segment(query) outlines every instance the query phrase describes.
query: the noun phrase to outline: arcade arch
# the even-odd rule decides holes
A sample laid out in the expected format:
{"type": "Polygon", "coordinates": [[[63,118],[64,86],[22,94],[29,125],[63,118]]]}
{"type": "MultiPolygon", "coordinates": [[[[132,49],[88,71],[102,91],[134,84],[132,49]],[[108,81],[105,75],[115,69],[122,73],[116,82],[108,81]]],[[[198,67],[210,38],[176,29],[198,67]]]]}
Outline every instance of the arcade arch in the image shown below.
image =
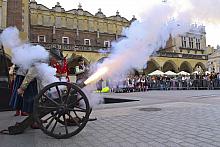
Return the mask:
{"type": "Polygon", "coordinates": [[[181,63],[179,71],[184,71],[190,73],[194,72],[193,71],[192,67],[190,63],[186,61],[185,61],[181,63]]]}
{"type": "Polygon", "coordinates": [[[109,57],[104,57],[100,58],[97,62],[99,63],[103,63],[104,60],[108,58],[109,57]]]}
{"type": "Polygon", "coordinates": [[[160,66],[156,61],[152,59],[153,60],[149,60],[146,65],[146,69],[145,67],[143,71],[144,74],[148,74],[156,70],[160,70],[160,66]]]}
{"type": "Polygon", "coordinates": [[[176,64],[171,60],[169,60],[165,62],[162,69],[163,72],[170,71],[172,71],[176,73],[178,72],[178,68],[176,64]]]}
{"type": "Polygon", "coordinates": [[[68,59],[68,63],[69,73],[70,75],[75,74],[75,67],[78,66],[78,61],[80,58],[84,61],[84,65],[87,66],[91,65],[90,64],[90,62],[85,58],[82,56],[77,55],[73,56],[73,57],[68,59]]]}
{"type": "Polygon", "coordinates": [[[200,71],[198,72],[204,73],[206,70],[206,68],[204,64],[200,62],[196,63],[196,64],[193,70],[196,71],[200,71]]]}

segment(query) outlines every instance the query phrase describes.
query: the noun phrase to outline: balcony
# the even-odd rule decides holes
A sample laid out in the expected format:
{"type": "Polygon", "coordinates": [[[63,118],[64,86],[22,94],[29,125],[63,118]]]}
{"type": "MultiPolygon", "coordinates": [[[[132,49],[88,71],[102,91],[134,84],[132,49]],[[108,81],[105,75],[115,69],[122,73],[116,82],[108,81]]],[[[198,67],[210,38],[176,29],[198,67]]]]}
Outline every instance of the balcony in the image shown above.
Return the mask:
{"type": "Polygon", "coordinates": [[[201,48],[199,49],[195,48],[183,47],[179,47],[179,49],[186,50],[199,51],[205,51],[205,49],[201,48]]]}
{"type": "Polygon", "coordinates": [[[54,43],[38,42],[32,42],[32,44],[38,44],[44,47],[49,50],[49,49],[53,48],[57,48],[61,50],[68,51],[80,51],[97,52],[106,53],[110,53],[110,48],[98,46],[81,45],[69,44],[64,44],[54,43]]]}
{"type": "Polygon", "coordinates": [[[159,57],[163,57],[176,58],[180,58],[191,59],[206,60],[208,59],[208,55],[203,55],[189,54],[174,53],[172,52],[157,52],[157,54],[153,56],[159,57]]]}

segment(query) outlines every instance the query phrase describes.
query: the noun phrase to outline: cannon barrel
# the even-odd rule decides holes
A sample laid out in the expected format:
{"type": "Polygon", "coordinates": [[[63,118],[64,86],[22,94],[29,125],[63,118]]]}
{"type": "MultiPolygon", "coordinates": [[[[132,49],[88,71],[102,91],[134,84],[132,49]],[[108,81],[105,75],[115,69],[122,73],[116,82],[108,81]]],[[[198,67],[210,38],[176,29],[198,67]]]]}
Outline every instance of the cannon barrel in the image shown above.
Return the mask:
{"type": "Polygon", "coordinates": [[[87,85],[83,82],[82,82],[78,84],[77,84],[81,89],[85,87],[87,85]]]}

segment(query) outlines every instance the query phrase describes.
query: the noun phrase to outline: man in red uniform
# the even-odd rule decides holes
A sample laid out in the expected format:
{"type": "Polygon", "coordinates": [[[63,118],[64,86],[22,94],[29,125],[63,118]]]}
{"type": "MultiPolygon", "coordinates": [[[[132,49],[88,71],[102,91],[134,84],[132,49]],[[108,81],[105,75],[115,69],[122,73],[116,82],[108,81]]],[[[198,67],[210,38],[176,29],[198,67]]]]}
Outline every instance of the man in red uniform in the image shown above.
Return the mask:
{"type": "Polygon", "coordinates": [[[56,68],[57,72],[56,70],[56,75],[60,80],[61,82],[64,79],[65,80],[69,82],[70,82],[68,75],[68,70],[66,57],[63,57],[62,53],[58,50],[60,49],[52,48],[50,51],[51,58],[50,63],[52,67],[56,68]]]}

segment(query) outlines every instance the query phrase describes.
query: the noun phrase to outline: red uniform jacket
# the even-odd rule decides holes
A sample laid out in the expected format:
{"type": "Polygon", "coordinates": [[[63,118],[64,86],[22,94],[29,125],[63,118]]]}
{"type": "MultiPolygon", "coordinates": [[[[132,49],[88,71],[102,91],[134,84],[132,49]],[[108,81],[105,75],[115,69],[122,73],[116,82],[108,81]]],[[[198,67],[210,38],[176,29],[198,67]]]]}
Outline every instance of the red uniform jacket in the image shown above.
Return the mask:
{"type": "Polygon", "coordinates": [[[58,63],[59,62],[52,63],[52,65],[55,69],[56,67],[57,72],[56,70],[57,77],[66,77],[67,81],[69,82],[70,81],[68,75],[68,70],[67,61],[65,57],[62,61],[62,64],[58,63]]]}

